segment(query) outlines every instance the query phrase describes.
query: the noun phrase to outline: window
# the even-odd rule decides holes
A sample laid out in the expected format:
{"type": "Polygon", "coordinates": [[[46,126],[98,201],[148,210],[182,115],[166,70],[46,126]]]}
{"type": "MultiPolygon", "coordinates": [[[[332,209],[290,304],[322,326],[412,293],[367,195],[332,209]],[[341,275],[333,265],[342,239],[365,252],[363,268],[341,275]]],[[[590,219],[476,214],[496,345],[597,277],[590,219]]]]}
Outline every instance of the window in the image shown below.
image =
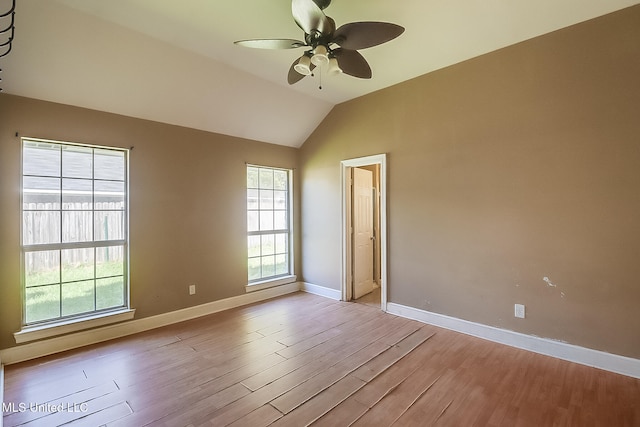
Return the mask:
{"type": "Polygon", "coordinates": [[[23,323],[28,326],[62,321],[128,308],[128,151],[124,150],[23,138],[22,191],[22,253],[23,275],[23,323]]]}
{"type": "Polygon", "coordinates": [[[250,284],[292,274],[291,273],[291,205],[290,201],[291,193],[291,170],[253,166],[247,166],[247,207],[248,229],[248,280],[250,284]]]}

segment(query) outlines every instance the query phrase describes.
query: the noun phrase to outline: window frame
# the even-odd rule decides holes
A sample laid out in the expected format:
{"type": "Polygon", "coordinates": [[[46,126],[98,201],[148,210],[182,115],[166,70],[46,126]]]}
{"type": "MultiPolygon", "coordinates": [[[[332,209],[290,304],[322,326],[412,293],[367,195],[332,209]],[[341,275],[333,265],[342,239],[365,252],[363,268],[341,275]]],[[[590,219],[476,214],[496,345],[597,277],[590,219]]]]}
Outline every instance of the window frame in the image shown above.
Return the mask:
{"type": "MultiPolygon", "coordinates": [[[[269,166],[247,163],[245,169],[245,212],[247,216],[246,227],[246,242],[247,254],[245,258],[247,267],[247,283],[246,290],[248,292],[291,283],[296,281],[294,255],[294,169],[289,168],[269,166]],[[249,187],[248,174],[250,168],[263,169],[275,171],[284,171],[287,175],[287,192],[286,229],[261,230],[249,231],[249,211],[261,211],[260,207],[257,209],[249,209],[249,190],[258,190],[258,195],[260,188],[249,187]],[[249,257],[248,242],[250,236],[259,236],[271,234],[276,234],[286,232],[288,236],[287,247],[288,267],[287,272],[264,277],[257,279],[249,280],[249,260],[252,258],[259,258],[263,256],[253,257],[249,257]]],[[[272,211],[277,210],[273,207],[272,211]]]]}
{"type": "MultiPolygon", "coordinates": [[[[133,318],[135,311],[130,308],[129,231],[129,194],[130,150],[125,148],[28,137],[21,137],[20,194],[20,282],[21,292],[22,330],[14,334],[15,340],[19,343],[112,323],[133,318]],[[93,226],[91,240],[74,242],[63,242],[61,238],[59,243],[25,243],[24,217],[26,212],[32,211],[24,207],[25,189],[25,177],[37,177],[46,178],[46,175],[25,175],[24,166],[26,145],[30,142],[61,146],[61,156],[65,146],[92,149],[92,178],[81,178],[91,181],[91,210],[93,226]],[[98,309],[96,296],[94,293],[94,310],[64,316],[62,306],[64,298],[60,298],[60,316],[27,322],[27,268],[26,261],[28,254],[44,251],[59,251],[60,276],[58,282],[50,284],[60,286],[60,293],[65,283],[73,283],[78,281],[64,281],[62,275],[62,252],[66,250],[83,249],[94,249],[94,268],[93,277],[95,293],[97,280],[115,276],[96,277],[95,249],[121,246],[123,262],[122,278],[123,282],[122,296],[124,304],[113,307],[98,309]],[[95,172],[95,154],[94,150],[99,150],[123,153],[124,160],[123,202],[123,234],[121,239],[107,240],[100,240],[96,234],[95,223],[95,212],[109,212],[109,210],[96,209],[96,181],[112,181],[96,178],[95,172]]],[[[60,197],[60,207],[50,212],[60,212],[60,222],[65,211],[63,204],[63,179],[80,179],[64,175],[61,157],[60,162],[60,197]]]]}

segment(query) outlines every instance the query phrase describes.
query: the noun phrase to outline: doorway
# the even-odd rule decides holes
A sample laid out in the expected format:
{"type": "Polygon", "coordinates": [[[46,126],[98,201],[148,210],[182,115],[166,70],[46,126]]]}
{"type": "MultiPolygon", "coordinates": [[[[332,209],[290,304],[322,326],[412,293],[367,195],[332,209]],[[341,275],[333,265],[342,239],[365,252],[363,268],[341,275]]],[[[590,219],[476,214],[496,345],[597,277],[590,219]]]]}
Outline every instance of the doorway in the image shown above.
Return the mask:
{"type": "Polygon", "coordinates": [[[358,298],[370,305],[374,304],[386,312],[387,296],[387,266],[386,175],[386,154],[370,156],[342,161],[342,229],[343,233],[342,256],[342,286],[341,295],[343,301],[352,301],[358,298]]]}

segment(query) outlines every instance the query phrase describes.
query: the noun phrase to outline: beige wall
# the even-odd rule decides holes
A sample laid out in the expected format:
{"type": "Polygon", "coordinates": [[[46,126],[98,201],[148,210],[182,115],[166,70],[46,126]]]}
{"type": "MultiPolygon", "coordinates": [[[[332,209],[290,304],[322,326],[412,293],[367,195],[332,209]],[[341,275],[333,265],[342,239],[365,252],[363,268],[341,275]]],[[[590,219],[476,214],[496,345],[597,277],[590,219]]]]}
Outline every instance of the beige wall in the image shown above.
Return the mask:
{"type": "MultiPolygon", "coordinates": [[[[21,317],[20,278],[20,139],[15,137],[16,131],[22,136],[122,147],[135,147],[130,153],[130,220],[131,304],[136,310],[137,319],[242,294],[247,281],[246,246],[246,162],[295,169],[297,162],[297,149],[245,140],[158,123],[7,95],[0,95],[0,349],[16,345],[12,333],[20,329],[21,317]],[[193,283],[197,285],[197,294],[189,297],[187,286],[193,283]]],[[[298,224],[300,211],[297,201],[294,207],[298,224]]]]}
{"type": "Polygon", "coordinates": [[[336,107],[309,140],[298,150],[56,104],[0,94],[0,349],[16,345],[11,334],[20,328],[19,243],[20,144],[15,132],[25,136],[136,148],[131,152],[131,300],[140,318],[242,294],[246,280],[245,243],[245,162],[295,168],[297,196],[302,192],[302,207],[296,201],[297,257],[307,282],[335,289],[340,288],[340,160],[389,152],[389,296],[393,302],[478,322],[633,357],[640,358],[640,284],[640,191],[640,5],[626,10],[513,46],[430,74],[336,107]],[[513,319],[513,303],[527,304],[527,319],[513,319]],[[187,284],[197,283],[198,294],[188,297],[187,284]]]}
{"type": "Polygon", "coordinates": [[[640,154],[640,5],[516,45],[337,106],[301,149],[303,232],[303,268],[305,281],[334,289],[340,289],[340,160],[388,152],[389,295],[392,302],[468,320],[640,359],[640,154]],[[514,303],[526,304],[527,319],[514,319],[514,303]]]}

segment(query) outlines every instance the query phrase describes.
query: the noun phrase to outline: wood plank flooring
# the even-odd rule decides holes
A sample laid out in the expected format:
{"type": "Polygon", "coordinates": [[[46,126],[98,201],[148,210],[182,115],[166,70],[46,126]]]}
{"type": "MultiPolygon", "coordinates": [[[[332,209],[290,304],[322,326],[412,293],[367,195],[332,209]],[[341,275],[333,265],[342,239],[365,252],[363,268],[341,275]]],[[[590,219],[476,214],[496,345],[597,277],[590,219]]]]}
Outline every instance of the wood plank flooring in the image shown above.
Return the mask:
{"type": "Polygon", "coordinates": [[[640,380],[520,350],[390,315],[368,305],[339,302],[304,293],[295,294],[104,343],[5,368],[4,426],[237,426],[475,426],[640,426],[640,380]]]}

